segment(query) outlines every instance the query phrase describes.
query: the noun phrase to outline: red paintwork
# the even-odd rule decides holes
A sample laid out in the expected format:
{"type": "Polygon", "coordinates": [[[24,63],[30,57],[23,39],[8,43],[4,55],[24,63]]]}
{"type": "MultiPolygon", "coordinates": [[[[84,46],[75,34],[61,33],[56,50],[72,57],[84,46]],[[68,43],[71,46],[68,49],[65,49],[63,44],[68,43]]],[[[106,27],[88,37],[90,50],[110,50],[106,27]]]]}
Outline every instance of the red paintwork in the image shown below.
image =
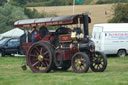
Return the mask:
{"type": "MultiPolygon", "coordinates": [[[[63,54],[63,60],[71,60],[73,55],[72,53],[75,53],[71,51],[77,51],[74,47],[74,50],[70,51],[72,50],[65,50],[59,49],[62,50],[63,54]]],[[[53,36],[51,36],[51,33],[47,34],[40,42],[45,42],[50,44],[50,40],[52,39],[53,40],[56,38],[53,36]]],[[[30,46],[32,45],[31,41],[30,43],[23,43],[23,47],[26,53],[26,55],[28,51],[30,46]]],[[[59,55],[57,57],[56,55],[58,62],[60,59],[60,55],[59,55]]]]}
{"type": "Polygon", "coordinates": [[[59,40],[60,38],[60,42],[70,42],[71,40],[71,35],[70,34],[66,34],[64,35],[60,35],[59,40]]]}
{"type": "MultiPolygon", "coordinates": [[[[62,50],[63,54],[63,60],[71,60],[72,58],[72,52],[69,50],[62,50]]],[[[60,55],[57,55],[56,58],[58,62],[60,59],[60,55]]]]}
{"type": "Polygon", "coordinates": [[[70,50],[63,50],[64,56],[63,57],[64,59],[62,60],[71,60],[72,58],[72,54],[70,50]]]}
{"type": "Polygon", "coordinates": [[[32,45],[32,42],[28,43],[23,43],[23,47],[25,51],[25,53],[26,55],[28,51],[30,46],[32,45]]]}
{"type": "MultiPolygon", "coordinates": [[[[23,47],[25,51],[25,53],[27,53],[29,49],[29,48],[32,44],[32,42],[28,42],[30,43],[23,43],[23,47]]],[[[49,38],[51,34],[51,33],[48,34],[40,41],[45,42],[50,44],[50,39],[49,38]]],[[[51,38],[54,39],[54,37],[51,38]]]]}

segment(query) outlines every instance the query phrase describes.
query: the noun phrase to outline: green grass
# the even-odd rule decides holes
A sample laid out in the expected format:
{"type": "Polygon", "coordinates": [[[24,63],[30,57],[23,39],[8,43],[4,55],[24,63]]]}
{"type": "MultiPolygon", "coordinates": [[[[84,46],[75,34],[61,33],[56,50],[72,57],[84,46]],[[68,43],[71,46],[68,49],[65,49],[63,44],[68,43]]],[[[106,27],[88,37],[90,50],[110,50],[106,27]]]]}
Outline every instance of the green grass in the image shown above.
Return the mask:
{"type": "Polygon", "coordinates": [[[88,73],[78,74],[80,73],[74,73],[70,68],[68,72],[59,72],[41,73],[31,73],[33,72],[29,69],[25,71],[22,70],[21,67],[22,64],[26,62],[25,61],[24,57],[0,57],[0,85],[128,85],[128,57],[120,58],[108,58],[108,66],[105,72],[101,72],[96,73],[89,70],[88,73]]]}

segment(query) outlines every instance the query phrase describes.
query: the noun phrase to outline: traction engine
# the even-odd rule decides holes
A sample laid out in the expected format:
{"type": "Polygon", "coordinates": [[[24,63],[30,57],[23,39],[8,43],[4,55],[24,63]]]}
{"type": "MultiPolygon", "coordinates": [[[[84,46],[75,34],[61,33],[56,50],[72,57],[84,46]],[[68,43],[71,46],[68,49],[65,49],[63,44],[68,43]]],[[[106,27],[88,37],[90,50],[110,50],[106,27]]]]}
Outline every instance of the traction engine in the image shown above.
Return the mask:
{"type": "Polygon", "coordinates": [[[52,70],[54,71],[61,70],[65,71],[69,69],[72,66],[73,71],[78,73],[82,73],[87,72],[90,67],[92,71],[97,72],[102,72],[106,69],[107,65],[107,61],[106,57],[103,53],[95,51],[95,45],[93,41],[89,38],[88,29],[88,23],[92,22],[91,21],[90,17],[87,16],[89,15],[74,15],[70,16],[67,16],[57,17],[38,19],[31,19],[31,23],[27,21],[30,21],[28,20],[21,20],[14,23],[15,27],[21,27],[19,28],[38,26],[36,27],[47,26],[51,26],[58,25],[62,27],[58,28],[55,32],[50,32],[43,38],[39,41],[35,43],[31,44],[31,42],[24,43],[24,46],[23,44],[26,54],[26,60],[27,64],[33,72],[37,72],[44,73],[48,72],[52,70]],[[83,28],[78,26],[71,29],[67,27],[63,27],[62,25],[75,25],[73,24],[78,24],[83,26],[83,28]]]}

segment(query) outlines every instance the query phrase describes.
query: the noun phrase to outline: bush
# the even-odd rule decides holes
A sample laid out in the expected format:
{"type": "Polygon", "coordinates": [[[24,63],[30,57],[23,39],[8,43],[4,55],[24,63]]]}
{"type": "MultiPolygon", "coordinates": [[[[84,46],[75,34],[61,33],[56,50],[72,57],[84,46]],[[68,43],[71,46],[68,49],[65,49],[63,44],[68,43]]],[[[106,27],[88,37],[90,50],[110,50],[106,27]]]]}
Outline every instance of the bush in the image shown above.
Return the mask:
{"type": "Polygon", "coordinates": [[[25,5],[27,7],[31,7],[44,6],[49,6],[51,1],[46,1],[48,2],[32,2],[25,5]]]}
{"type": "Polygon", "coordinates": [[[128,4],[118,4],[114,7],[114,11],[113,18],[110,20],[108,21],[111,23],[128,23],[128,4]]]}
{"type": "Polygon", "coordinates": [[[95,3],[98,4],[103,4],[116,3],[120,3],[118,2],[123,3],[127,3],[128,1],[128,0],[99,0],[95,3]]]}
{"type": "Polygon", "coordinates": [[[101,0],[99,0],[95,3],[98,4],[103,4],[105,3],[101,0]]]}
{"type": "Polygon", "coordinates": [[[39,13],[36,9],[30,10],[32,9],[25,8],[24,11],[25,15],[29,16],[27,17],[31,19],[34,18],[42,18],[47,17],[58,16],[54,13],[48,13],[44,11],[43,11],[39,13]]]}
{"type": "Polygon", "coordinates": [[[7,0],[0,0],[0,6],[5,5],[3,4],[7,3],[7,0]]]}
{"type": "Polygon", "coordinates": [[[36,9],[31,10],[31,9],[21,7],[15,6],[8,4],[6,4],[0,7],[0,33],[2,33],[11,29],[14,28],[13,25],[15,21],[29,18],[31,19],[34,18],[40,18],[56,16],[57,15],[53,13],[49,13],[49,14],[44,11],[43,10],[40,14],[36,9]]]}
{"type": "Polygon", "coordinates": [[[20,7],[9,5],[11,4],[5,4],[5,5],[0,7],[0,33],[7,31],[13,28],[13,26],[14,22],[20,19],[24,19],[28,18],[24,13],[24,9],[20,7]]]}

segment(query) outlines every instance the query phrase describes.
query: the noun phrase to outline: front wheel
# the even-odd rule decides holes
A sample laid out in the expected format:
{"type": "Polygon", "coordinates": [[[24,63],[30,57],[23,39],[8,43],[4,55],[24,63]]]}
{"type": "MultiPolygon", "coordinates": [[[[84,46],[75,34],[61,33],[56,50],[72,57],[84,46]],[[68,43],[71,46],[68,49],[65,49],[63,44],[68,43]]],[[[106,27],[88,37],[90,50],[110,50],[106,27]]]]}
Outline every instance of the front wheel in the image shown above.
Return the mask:
{"type": "Polygon", "coordinates": [[[90,62],[88,55],[82,52],[77,52],[72,58],[72,68],[74,72],[79,73],[83,73],[87,72],[89,68],[90,62]]]}
{"type": "Polygon", "coordinates": [[[95,56],[91,57],[90,60],[91,62],[90,67],[93,72],[102,72],[106,69],[107,65],[107,60],[106,56],[102,53],[97,51],[96,53],[95,51],[95,56]]]}

